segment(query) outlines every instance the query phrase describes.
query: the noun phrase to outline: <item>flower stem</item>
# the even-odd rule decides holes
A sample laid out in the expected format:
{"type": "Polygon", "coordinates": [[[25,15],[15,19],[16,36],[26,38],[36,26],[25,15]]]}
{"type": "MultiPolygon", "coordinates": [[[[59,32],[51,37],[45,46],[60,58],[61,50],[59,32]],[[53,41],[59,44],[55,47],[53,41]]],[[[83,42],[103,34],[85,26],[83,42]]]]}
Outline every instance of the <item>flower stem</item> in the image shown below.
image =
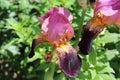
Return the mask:
{"type": "Polygon", "coordinates": [[[79,40],[81,36],[83,29],[83,25],[85,14],[86,10],[83,9],[81,18],[78,31],[77,33],[78,33],[75,38],[75,42],[74,47],[76,48],[79,42],[79,40]]]}
{"type": "Polygon", "coordinates": [[[53,80],[54,73],[55,67],[55,63],[52,63],[50,68],[46,71],[44,78],[44,80],[53,80]]]}

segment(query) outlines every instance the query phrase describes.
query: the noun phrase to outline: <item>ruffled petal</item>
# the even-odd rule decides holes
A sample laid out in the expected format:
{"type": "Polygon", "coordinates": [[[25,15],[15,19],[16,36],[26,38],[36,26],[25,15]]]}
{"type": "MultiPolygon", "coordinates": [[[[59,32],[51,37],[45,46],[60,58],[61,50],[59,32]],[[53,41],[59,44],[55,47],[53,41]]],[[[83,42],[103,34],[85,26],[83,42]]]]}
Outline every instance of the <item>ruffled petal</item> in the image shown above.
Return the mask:
{"type": "Polygon", "coordinates": [[[72,27],[70,23],[67,18],[66,18],[61,14],[55,12],[48,18],[50,19],[47,18],[44,22],[42,26],[42,30],[47,33],[48,37],[50,41],[51,42],[59,40],[65,33],[69,27],[72,27]]]}
{"type": "Polygon", "coordinates": [[[73,37],[74,33],[74,31],[71,24],[73,17],[71,13],[65,8],[63,7],[59,7],[61,8],[51,8],[45,16],[39,17],[39,19],[42,24],[42,34],[48,36],[49,42],[52,43],[55,41],[55,42],[59,42],[61,38],[66,38],[67,41],[71,39],[73,37]]]}

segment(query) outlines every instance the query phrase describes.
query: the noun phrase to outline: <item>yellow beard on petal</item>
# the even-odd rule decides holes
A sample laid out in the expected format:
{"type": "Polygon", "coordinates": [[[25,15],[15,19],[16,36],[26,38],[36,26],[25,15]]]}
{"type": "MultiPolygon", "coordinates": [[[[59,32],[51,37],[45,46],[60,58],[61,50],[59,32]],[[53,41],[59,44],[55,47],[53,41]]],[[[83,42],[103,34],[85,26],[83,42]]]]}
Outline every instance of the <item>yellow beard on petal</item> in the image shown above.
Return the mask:
{"type": "Polygon", "coordinates": [[[96,15],[100,18],[104,17],[103,16],[100,12],[96,15]]]}
{"type": "Polygon", "coordinates": [[[92,18],[92,22],[89,30],[92,31],[95,27],[99,26],[100,27],[104,27],[105,24],[98,18],[103,16],[100,14],[99,13],[99,17],[94,17],[92,18]]]}
{"type": "Polygon", "coordinates": [[[67,44],[60,44],[60,48],[61,48],[67,53],[69,53],[69,48],[68,50],[67,44]]]}

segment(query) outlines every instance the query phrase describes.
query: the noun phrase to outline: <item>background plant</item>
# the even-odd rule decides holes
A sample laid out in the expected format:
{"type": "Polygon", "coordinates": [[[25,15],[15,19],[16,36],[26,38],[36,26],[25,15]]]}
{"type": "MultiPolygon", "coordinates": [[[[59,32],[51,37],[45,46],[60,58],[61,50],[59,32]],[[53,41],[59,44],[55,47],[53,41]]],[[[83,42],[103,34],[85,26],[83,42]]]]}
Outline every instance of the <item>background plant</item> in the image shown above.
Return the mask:
{"type": "MultiPolygon", "coordinates": [[[[76,0],[0,0],[0,79],[3,80],[33,80],[44,80],[46,76],[46,72],[49,72],[49,69],[53,63],[46,64],[44,57],[48,51],[52,51],[53,55],[54,54],[53,49],[52,47],[48,47],[48,44],[43,44],[39,46],[35,49],[36,53],[34,57],[30,59],[29,57],[28,59],[28,53],[29,55],[32,40],[34,37],[34,35],[39,34],[41,30],[40,29],[40,25],[38,19],[39,16],[43,15],[52,7],[56,7],[63,6],[69,9],[73,15],[74,17],[73,22],[73,26],[75,31],[75,35],[71,42],[70,42],[73,46],[76,42],[76,37],[78,33],[80,22],[81,21],[83,8],[80,6],[76,0]]],[[[79,51],[78,53],[82,58],[82,68],[80,73],[78,77],[74,78],[71,79],[65,76],[59,69],[57,64],[54,64],[55,66],[54,74],[53,79],[56,80],[108,80],[119,80],[120,78],[120,34],[120,29],[119,29],[113,25],[107,27],[104,32],[101,33],[95,40],[93,44],[93,49],[92,54],[91,54],[87,56],[81,55],[79,51]]],[[[88,5],[88,7],[85,13],[85,16],[83,24],[81,29],[83,28],[83,27],[89,19],[93,16],[93,12],[92,8],[88,5]]],[[[81,34],[82,34],[82,30],[81,30],[81,34]]],[[[80,38],[78,39],[81,39],[81,35],[80,38]]]]}

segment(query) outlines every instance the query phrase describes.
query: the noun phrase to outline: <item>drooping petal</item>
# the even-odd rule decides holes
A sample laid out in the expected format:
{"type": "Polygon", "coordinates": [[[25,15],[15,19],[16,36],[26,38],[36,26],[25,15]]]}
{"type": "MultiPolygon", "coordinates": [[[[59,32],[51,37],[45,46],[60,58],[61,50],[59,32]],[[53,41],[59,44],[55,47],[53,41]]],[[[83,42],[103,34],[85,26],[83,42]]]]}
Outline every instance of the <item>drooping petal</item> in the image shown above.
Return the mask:
{"type": "Polygon", "coordinates": [[[34,52],[35,47],[40,44],[44,42],[46,42],[40,37],[42,36],[36,36],[36,38],[34,40],[33,38],[31,50],[29,54],[29,58],[33,57],[35,53],[34,52]]]}
{"type": "Polygon", "coordinates": [[[72,77],[76,77],[80,71],[81,65],[82,64],[81,59],[77,54],[76,51],[71,47],[73,46],[71,46],[67,44],[68,45],[61,45],[60,47],[56,48],[57,53],[58,55],[59,61],[59,65],[61,69],[67,76],[72,77]]]}
{"type": "Polygon", "coordinates": [[[92,48],[92,43],[93,41],[96,37],[104,28],[104,26],[98,22],[96,21],[98,20],[92,19],[87,23],[87,24],[84,29],[84,31],[82,36],[82,40],[80,41],[79,46],[81,53],[83,53],[85,55],[89,54],[90,52],[91,54],[92,48]]]}

